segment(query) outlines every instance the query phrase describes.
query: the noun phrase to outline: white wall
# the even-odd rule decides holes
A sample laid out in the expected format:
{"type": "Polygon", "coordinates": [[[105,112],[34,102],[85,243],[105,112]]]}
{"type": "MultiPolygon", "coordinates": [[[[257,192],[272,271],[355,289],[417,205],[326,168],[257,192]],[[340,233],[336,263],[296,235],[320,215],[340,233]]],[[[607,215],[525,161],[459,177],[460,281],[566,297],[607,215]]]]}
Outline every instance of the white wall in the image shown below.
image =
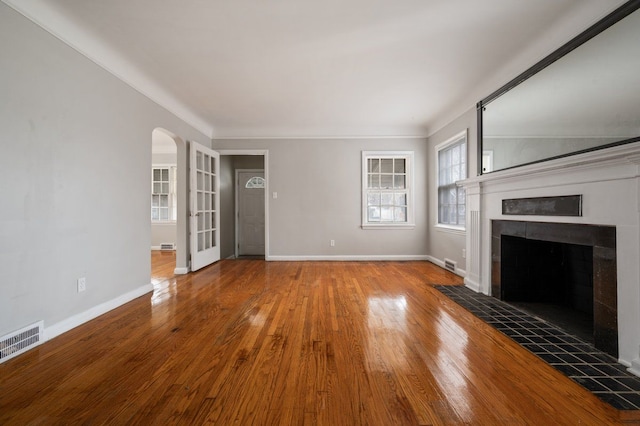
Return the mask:
{"type": "Polygon", "coordinates": [[[465,271],[465,260],[462,253],[466,246],[464,233],[449,230],[437,227],[438,213],[438,187],[436,161],[437,156],[436,147],[464,130],[468,130],[467,153],[467,176],[475,176],[477,172],[477,120],[475,106],[428,138],[428,154],[429,158],[428,167],[430,171],[428,175],[429,215],[428,252],[436,263],[442,264],[445,258],[455,261],[458,272],[463,275],[465,271]]]}
{"type": "Polygon", "coordinates": [[[341,259],[354,258],[424,258],[427,254],[427,147],[426,140],[421,138],[392,139],[317,139],[295,140],[286,139],[226,140],[213,140],[213,149],[267,149],[269,153],[269,192],[278,192],[278,198],[269,200],[269,227],[270,239],[269,256],[271,260],[317,258],[341,259]],[[412,150],[415,156],[415,207],[416,228],[411,230],[361,230],[361,154],[362,150],[412,150]],[[336,247],[330,247],[330,239],[336,240],[336,247]]]}
{"type": "Polygon", "coordinates": [[[0,157],[0,192],[2,199],[0,214],[0,267],[3,277],[0,281],[0,336],[39,320],[44,320],[48,335],[59,333],[125,300],[150,290],[150,231],[149,220],[150,198],[151,133],[156,126],[168,129],[185,139],[196,140],[209,145],[207,138],[26,19],[5,5],[0,3],[0,119],[2,153],[0,157]],[[87,277],[87,291],[77,294],[76,278],[87,277]]]}

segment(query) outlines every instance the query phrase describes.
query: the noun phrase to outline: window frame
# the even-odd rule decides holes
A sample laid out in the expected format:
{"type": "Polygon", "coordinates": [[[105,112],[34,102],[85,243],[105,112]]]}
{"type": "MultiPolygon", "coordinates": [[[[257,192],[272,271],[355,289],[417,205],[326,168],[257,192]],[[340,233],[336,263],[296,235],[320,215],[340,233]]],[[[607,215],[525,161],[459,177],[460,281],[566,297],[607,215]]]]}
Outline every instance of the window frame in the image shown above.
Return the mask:
{"type": "Polygon", "coordinates": [[[150,214],[151,222],[155,224],[170,223],[177,223],[177,195],[176,191],[177,167],[175,164],[153,164],[151,168],[151,199],[150,214]],[[168,206],[166,207],[168,210],[168,219],[153,219],[153,195],[168,195],[168,206]],[[167,194],[163,193],[154,193],[154,183],[159,182],[165,182],[163,181],[154,181],[154,171],[158,169],[161,170],[168,169],[169,185],[169,191],[167,194]]]}
{"type": "MultiPolygon", "coordinates": [[[[442,223],[440,215],[441,210],[440,193],[441,188],[445,185],[441,185],[440,178],[441,173],[440,166],[440,152],[450,149],[459,144],[465,147],[465,156],[464,177],[454,182],[445,184],[448,187],[454,187],[458,190],[456,198],[459,200],[459,192],[465,189],[458,186],[456,182],[468,178],[469,160],[468,156],[469,152],[468,147],[468,129],[465,129],[439,144],[435,148],[435,160],[436,204],[436,220],[435,227],[440,230],[455,233],[460,233],[464,234],[466,231],[466,194],[464,194],[465,220],[465,224],[462,225],[458,224],[442,223]]],[[[455,204],[457,212],[461,205],[459,202],[455,204]]],[[[457,219],[459,216],[456,211],[457,219]]]]}
{"type": "MultiPolygon", "coordinates": [[[[362,151],[361,178],[361,225],[362,229],[413,229],[415,226],[415,220],[414,211],[415,207],[414,198],[414,151],[362,151]],[[368,219],[368,198],[369,192],[374,189],[368,187],[368,159],[405,159],[405,188],[402,192],[406,193],[406,222],[379,221],[371,222],[368,219]]],[[[375,191],[382,191],[380,188],[375,191]]]]}

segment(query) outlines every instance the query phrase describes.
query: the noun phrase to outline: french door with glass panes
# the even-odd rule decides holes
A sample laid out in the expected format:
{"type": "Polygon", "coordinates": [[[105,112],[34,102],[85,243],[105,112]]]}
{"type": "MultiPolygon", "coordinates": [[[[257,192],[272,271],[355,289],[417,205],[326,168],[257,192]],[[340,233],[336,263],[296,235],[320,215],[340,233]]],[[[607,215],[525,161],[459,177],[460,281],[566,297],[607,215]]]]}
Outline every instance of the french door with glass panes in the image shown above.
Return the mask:
{"type": "Polygon", "coordinates": [[[191,141],[190,164],[190,234],[191,256],[191,270],[194,271],[220,260],[220,237],[219,228],[220,224],[219,193],[219,154],[215,151],[191,141]]]}

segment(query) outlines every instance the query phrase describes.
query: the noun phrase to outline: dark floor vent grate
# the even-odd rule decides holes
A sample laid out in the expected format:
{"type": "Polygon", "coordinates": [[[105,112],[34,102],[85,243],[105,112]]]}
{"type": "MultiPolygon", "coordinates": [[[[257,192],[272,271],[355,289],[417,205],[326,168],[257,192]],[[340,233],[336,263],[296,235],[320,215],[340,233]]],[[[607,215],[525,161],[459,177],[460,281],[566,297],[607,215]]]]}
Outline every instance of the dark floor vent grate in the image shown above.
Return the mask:
{"type": "Polygon", "coordinates": [[[4,336],[0,338],[0,363],[25,352],[41,343],[43,338],[43,322],[41,321],[4,336]]]}
{"type": "Polygon", "coordinates": [[[455,273],[456,267],[456,262],[453,261],[449,259],[445,259],[444,261],[444,265],[445,269],[455,273]]]}

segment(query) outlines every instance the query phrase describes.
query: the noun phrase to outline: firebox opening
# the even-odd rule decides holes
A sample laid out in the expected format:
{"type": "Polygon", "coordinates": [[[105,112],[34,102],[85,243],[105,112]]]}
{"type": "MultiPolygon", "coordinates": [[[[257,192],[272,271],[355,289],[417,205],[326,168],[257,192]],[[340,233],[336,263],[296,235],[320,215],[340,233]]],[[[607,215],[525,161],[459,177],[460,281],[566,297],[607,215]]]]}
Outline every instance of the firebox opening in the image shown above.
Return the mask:
{"type": "Polygon", "coordinates": [[[594,343],[593,246],[535,240],[512,236],[502,235],[501,254],[502,262],[500,298],[534,315],[558,326],[587,342],[594,343]]]}

